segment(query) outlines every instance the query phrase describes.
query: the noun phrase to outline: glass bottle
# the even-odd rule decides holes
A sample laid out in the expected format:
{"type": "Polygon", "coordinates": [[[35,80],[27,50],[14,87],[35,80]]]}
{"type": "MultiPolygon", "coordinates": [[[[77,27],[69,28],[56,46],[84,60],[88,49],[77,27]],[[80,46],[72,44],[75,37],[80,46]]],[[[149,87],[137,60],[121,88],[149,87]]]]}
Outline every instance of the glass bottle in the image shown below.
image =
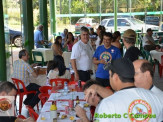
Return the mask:
{"type": "Polygon", "coordinates": [[[55,102],[56,101],[52,101],[52,104],[50,108],[50,117],[53,121],[54,122],[58,121],[57,120],[57,108],[55,102]]]}

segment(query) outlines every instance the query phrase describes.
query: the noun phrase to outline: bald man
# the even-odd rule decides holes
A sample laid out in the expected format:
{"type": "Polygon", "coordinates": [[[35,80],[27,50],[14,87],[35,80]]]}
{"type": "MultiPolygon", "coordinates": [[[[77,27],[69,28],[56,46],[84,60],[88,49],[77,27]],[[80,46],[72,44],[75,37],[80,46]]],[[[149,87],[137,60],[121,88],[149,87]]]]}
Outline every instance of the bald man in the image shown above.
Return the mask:
{"type": "Polygon", "coordinates": [[[162,98],[163,101],[163,91],[160,90],[160,89],[153,85],[153,81],[154,73],[152,64],[146,60],[142,59],[139,60],[137,60],[133,62],[135,70],[135,77],[134,75],[135,82],[134,82],[136,87],[138,87],[148,89],[150,90],[157,95],[162,98]]]}

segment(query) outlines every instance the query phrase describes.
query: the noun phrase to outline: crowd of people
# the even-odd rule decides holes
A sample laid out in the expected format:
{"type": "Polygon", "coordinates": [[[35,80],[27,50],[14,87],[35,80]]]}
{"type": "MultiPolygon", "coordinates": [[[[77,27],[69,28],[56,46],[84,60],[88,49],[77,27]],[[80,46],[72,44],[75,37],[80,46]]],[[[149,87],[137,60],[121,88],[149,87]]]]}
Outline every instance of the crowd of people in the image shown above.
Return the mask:
{"type": "MultiPolygon", "coordinates": [[[[152,77],[150,73],[152,73],[150,64],[148,61],[144,60],[136,60],[133,66],[133,63],[129,60],[125,58],[120,58],[122,59],[112,60],[111,64],[108,64],[106,68],[104,69],[109,70],[110,78],[110,83],[113,90],[109,89],[106,88],[96,84],[94,84],[88,88],[85,94],[85,99],[88,101],[97,95],[101,96],[103,99],[101,100],[96,108],[94,116],[94,121],[111,122],[122,121],[124,122],[137,120],[136,117],[143,120],[150,120],[152,122],[160,121],[161,122],[163,121],[163,105],[162,107],[163,92],[154,86],[153,85],[152,80],[144,79],[146,77],[145,74],[149,76],[152,79],[152,77]],[[143,118],[144,117],[136,116],[139,115],[144,115],[144,111],[147,116],[143,118]],[[139,84],[144,84],[143,82],[147,83],[149,85],[141,85],[139,84]],[[137,72],[139,68],[142,71],[137,72]],[[150,117],[149,119],[149,116],[156,116],[154,117],[150,117]],[[120,117],[115,117],[116,115],[120,117]],[[142,75],[143,75],[145,76],[143,78],[142,75]],[[139,78],[141,77],[141,79],[137,79],[139,78]],[[147,108],[143,108],[143,107],[143,106],[147,108]],[[152,112],[149,111],[152,110],[152,112]],[[126,115],[124,114],[127,113],[126,115]]],[[[86,115],[79,110],[83,108],[80,108],[79,107],[75,109],[81,114],[78,115],[82,115],[85,121],[88,120],[86,115]]]]}
{"type": "MultiPolygon", "coordinates": [[[[152,64],[146,60],[142,59],[143,57],[142,52],[135,46],[136,40],[136,35],[135,30],[129,29],[124,32],[122,42],[120,42],[121,38],[121,35],[119,31],[115,31],[114,33],[106,32],[104,26],[100,25],[97,29],[96,34],[92,27],[90,31],[85,27],[81,27],[80,35],[79,39],[74,37],[73,34],[66,29],[64,31],[61,35],[56,37],[54,42],[51,47],[54,53],[54,59],[47,63],[47,85],[49,85],[50,79],[59,78],[63,78],[70,79],[70,71],[66,67],[62,56],[63,52],[63,48],[67,48],[67,51],[71,51],[71,65],[74,72],[74,80],[77,81],[81,80],[86,82],[83,88],[85,94],[85,98],[88,103],[92,106],[96,106],[94,117],[94,121],[111,122],[117,121],[122,122],[128,121],[133,118],[133,120],[136,118],[132,117],[137,114],[144,114],[141,112],[147,112],[147,117],[143,120],[148,120],[150,116],[156,116],[150,118],[150,121],[155,122],[159,122],[163,121],[163,93],[160,89],[153,85],[153,79],[154,73],[152,64]],[[92,66],[94,66],[95,72],[95,77],[93,81],[91,78],[92,70],[92,66]],[[126,48],[126,52],[122,56],[122,43],[123,43],[125,48],[126,48]],[[116,113],[119,118],[108,116],[112,116],[116,113]],[[132,108],[135,104],[135,108],[132,108]],[[103,117],[106,115],[108,117],[103,117]],[[129,111],[131,107],[132,109],[129,111]]],[[[17,78],[23,81],[28,91],[36,91],[36,94],[28,95],[24,103],[25,105],[29,105],[33,108],[39,101],[38,94],[40,93],[39,90],[40,86],[34,83],[30,83],[30,79],[29,75],[36,77],[38,76],[37,72],[34,72],[33,67],[36,65],[29,65],[28,62],[29,56],[27,50],[24,49],[19,52],[19,60],[14,61],[13,73],[12,77],[17,78]]],[[[36,33],[37,37],[35,37],[35,46],[38,48],[43,47],[45,41],[38,35],[42,35],[43,26],[39,26],[36,33]]],[[[86,111],[82,108],[76,105],[75,110],[81,121],[86,122],[90,121],[86,115],[86,111]]],[[[151,44],[149,39],[146,34],[144,44],[151,44]]],[[[144,49],[148,51],[155,48],[148,46],[144,45],[144,49]]],[[[149,33],[150,29],[146,32],[149,33]]]]}

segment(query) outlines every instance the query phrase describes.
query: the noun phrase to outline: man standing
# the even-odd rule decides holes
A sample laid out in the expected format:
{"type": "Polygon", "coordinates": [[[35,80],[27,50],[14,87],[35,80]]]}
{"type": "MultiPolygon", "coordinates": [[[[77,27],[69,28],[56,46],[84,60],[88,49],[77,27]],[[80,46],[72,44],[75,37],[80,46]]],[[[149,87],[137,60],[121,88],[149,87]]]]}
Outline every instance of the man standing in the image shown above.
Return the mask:
{"type": "Polygon", "coordinates": [[[136,41],[136,34],[134,30],[130,29],[129,29],[125,31],[123,35],[123,42],[126,49],[127,49],[125,54],[124,57],[125,58],[126,58],[132,61],[132,62],[136,60],[141,57],[142,59],[142,55],[141,52],[138,48],[134,46],[136,41]]]}
{"type": "MultiPolygon", "coordinates": [[[[4,81],[5,82],[0,82],[0,96],[16,96],[16,92],[17,92],[15,85],[10,82],[4,81]]],[[[12,116],[0,116],[0,122],[34,122],[34,119],[30,117],[26,119],[16,118],[18,117],[12,116]]]]}
{"type": "Polygon", "coordinates": [[[104,99],[103,100],[100,104],[98,109],[94,116],[96,118],[101,122],[118,122],[139,121],[144,121],[159,122],[163,121],[163,107],[160,99],[154,94],[151,91],[140,88],[135,88],[134,81],[134,76],[135,74],[134,67],[131,61],[125,58],[121,58],[123,59],[112,60],[111,64],[108,64],[108,66],[109,67],[105,68],[109,70],[110,78],[110,82],[111,86],[116,92],[112,95],[104,99]]]}
{"type": "Polygon", "coordinates": [[[36,48],[43,48],[44,43],[43,32],[43,25],[39,25],[37,29],[34,34],[34,41],[36,48]]]}
{"type": "Polygon", "coordinates": [[[163,99],[163,91],[160,90],[160,89],[153,85],[153,81],[154,73],[152,64],[146,60],[142,60],[144,59],[140,60],[137,60],[133,62],[135,70],[135,78],[134,76],[135,81],[135,83],[134,81],[136,87],[140,88],[144,88],[150,90],[161,98],[162,101],[163,99]]]}
{"type": "MultiPolygon", "coordinates": [[[[35,95],[33,94],[28,95],[25,101],[24,100],[24,104],[29,105],[32,107],[33,107],[38,103],[40,99],[38,97],[39,92],[40,94],[39,89],[40,86],[34,83],[30,83],[30,75],[31,73],[33,77],[37,77],[37,75],[32,68],[27,62],[29,58],[28,52],[24,49],[20,51],[19,54],[19,60],[16,60],[14,63],[13,68],[13,72],[14,70],[12,77],[15,78],[19,79],[23,81],[25,86],[28,91],[36,91],[36,94],[35,95]]],[[[21,85],[20,87],[22,88],[21,85]]]]}
{"type": "Polygon", "coordinates": [[[115,60],[116,59],[121,58],[121,54],[119,49],[114,46],[111,45],[112,38],[113,38],[111,33],[109,32],[107,32],[103,34],[103,43],[104,45],[99,46],[96,50],[93,57],[93,61],[95,65],[98,65],[96,73],[96,80],[101,83],[104,87],[110,86],[109,79],[109,75],[108,71],[104,70],[104,65],[106,65],[106,64],[111,62],[111,60],[115,60]]]}
{"type": "Polygon", "coordinates": [[[90,71],[92,68],[92,62],[93,50],[90,44],[88,43],[89,39],[89,30],[85,27],[81,27],[81,40],[76,43],[75,44],[72,49],[71,58],[71,64],[75,74],[75,81],[81,80],[82,81],[86,81],[90,79],[90,71]]]}

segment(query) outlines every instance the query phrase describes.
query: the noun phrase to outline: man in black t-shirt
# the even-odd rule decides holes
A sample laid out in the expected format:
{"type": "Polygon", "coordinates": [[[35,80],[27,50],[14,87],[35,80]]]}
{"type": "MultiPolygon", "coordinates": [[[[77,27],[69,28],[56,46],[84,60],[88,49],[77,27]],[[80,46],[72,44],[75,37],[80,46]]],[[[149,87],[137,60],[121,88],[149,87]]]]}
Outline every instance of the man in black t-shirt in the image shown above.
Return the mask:
{"type": "Polygon", "coordinates": [[[123,35],[123,42],[126,49],[127,49],[125,54],[124,57],[125,58],[130,59],[132,62],[140,58],[142,58],[142,54],[140,50],[136,47],[134,46],[136,41],[136,34],[134,30],[130,29],[129,29],[125,31],[123,35]]]}

